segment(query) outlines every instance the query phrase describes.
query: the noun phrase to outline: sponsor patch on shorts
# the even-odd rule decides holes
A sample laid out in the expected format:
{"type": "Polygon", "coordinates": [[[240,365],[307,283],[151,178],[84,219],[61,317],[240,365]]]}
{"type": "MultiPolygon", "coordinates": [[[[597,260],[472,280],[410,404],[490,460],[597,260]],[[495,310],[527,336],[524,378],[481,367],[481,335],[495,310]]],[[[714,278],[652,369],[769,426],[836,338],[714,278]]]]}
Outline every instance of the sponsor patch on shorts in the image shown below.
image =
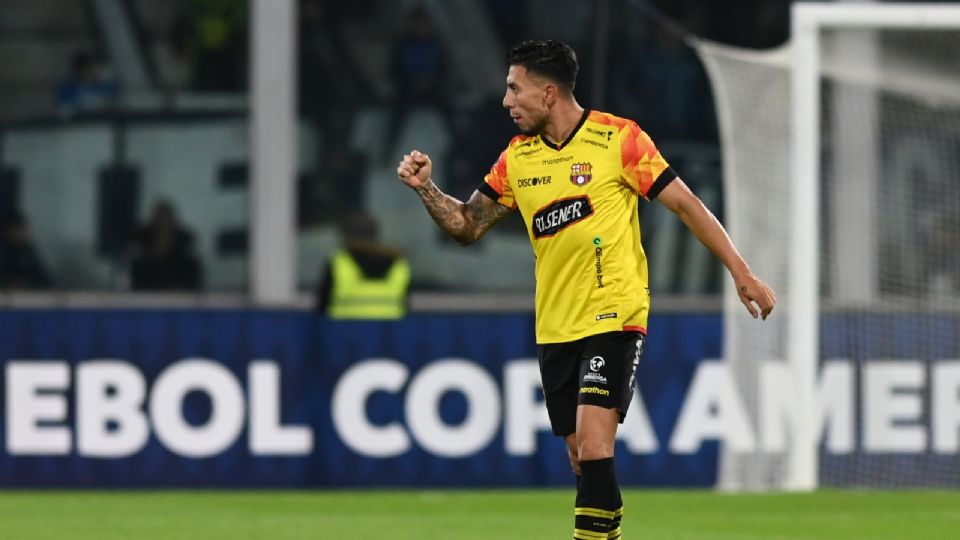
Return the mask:
{"type": "Polygon", "coordinates": [[[607,385],[607,378],[604,376],[594,372],[589,372],[584,375],[583,380],[585,382],[589,382],[597,384],[607,385]]]}

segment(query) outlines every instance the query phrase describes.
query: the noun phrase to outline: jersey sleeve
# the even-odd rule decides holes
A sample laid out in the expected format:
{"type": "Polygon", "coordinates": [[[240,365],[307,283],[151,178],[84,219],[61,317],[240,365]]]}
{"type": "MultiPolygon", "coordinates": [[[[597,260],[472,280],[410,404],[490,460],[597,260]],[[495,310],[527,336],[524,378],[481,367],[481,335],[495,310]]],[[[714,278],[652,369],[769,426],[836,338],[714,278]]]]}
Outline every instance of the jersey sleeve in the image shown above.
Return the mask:
{"type": "Polygon", "coordinates": [[[656,148],[651,138],[634,122],[630,121],[620,130],[622,171],[621,177],[633,191],[650,200],[654,199],[665,187],[678,176],[656,148]]]}
{"type": "Polygon", "coordinates": [[[509,180],[507,168],[507,150],[504,150],[485,177],[483,183],[478,187],[478,191],[486,195],[498,203],[511,209],[516,208],[516,203],[512,189],[509,180]]]}

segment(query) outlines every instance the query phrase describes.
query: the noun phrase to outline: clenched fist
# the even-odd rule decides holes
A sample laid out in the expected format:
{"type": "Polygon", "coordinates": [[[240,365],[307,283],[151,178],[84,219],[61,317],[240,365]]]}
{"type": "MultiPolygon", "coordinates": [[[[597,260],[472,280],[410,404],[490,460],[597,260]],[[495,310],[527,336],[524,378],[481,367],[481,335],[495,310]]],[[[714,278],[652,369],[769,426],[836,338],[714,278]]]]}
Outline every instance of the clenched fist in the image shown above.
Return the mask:
{"type": "Polygon", "coordinates": [[[408,186],[415,189],[424,186],[430,181],[432,169],[432,163],[428,155],[414,149],[411,153],[405,155],[399,164],[397,170],[398,177],[408,186]]]}

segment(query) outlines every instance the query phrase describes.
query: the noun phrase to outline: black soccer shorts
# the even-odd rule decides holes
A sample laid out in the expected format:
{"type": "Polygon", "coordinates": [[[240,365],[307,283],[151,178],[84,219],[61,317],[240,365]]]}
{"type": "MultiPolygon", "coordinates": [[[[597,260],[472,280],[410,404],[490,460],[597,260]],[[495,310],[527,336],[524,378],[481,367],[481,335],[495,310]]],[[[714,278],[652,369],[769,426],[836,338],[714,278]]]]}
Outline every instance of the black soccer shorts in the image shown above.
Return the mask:
{"type": "Polygon", "coordinates": [[[544,394],[553,434],[564,437],[576,431],[576,411],[578,405],[583,404],[618,410],[622,424],[632,399],[636,369],[643,352],[644,334],[632,331],[616,331],[586,337],[573,342],[539,345],[538,358],[544,394]]]}

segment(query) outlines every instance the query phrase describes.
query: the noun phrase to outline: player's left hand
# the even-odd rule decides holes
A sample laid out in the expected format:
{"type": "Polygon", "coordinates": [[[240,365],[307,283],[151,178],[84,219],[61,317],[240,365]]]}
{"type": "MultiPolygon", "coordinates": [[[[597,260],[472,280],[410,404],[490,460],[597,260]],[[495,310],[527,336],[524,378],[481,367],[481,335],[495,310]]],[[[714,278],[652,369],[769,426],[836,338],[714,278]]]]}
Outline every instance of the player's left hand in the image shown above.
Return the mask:
{"type": "Polygon", "coordinates": [[[734,281],[740,299],[755,320],[759,315],[764,321],[772,311],[776,303],[776,296],[773,290],[764,282],[752,274],[736,277],[734,281]]]}

